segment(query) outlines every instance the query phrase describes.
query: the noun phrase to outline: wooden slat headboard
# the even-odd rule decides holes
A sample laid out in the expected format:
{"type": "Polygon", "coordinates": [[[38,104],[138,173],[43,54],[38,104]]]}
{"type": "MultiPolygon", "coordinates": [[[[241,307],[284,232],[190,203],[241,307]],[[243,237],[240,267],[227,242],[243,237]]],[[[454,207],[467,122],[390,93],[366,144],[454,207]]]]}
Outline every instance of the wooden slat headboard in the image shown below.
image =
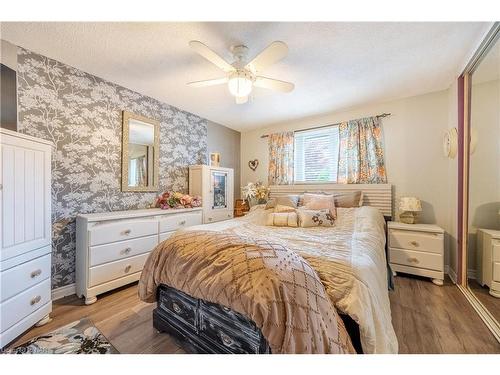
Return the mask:
{"type": "Polygon", "coordinates": [[[384,216],[392,217],[393,212],[392,205],[392,184],[297,184],[295,185],[270,185],[270,197],[292,194],[302,194],[306,192],[314,192],[337,193],[348,192],[360,190],[363,191],[363,206],[370,206],[378,208],[384,216]]]}

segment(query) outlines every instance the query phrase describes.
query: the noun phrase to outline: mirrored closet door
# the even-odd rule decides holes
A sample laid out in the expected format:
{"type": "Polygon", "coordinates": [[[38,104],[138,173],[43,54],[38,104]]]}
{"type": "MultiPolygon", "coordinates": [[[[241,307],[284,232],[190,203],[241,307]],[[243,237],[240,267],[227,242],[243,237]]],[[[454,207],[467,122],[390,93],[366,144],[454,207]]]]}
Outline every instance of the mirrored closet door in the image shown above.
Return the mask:
{"type": "Polygon", "coordinates": [[[467,289],[472,294],[480,314],[497,336],[500,319],[500,45],[498,27],[497,32],[491,36],[467,77],[468,101],[468,148],[464,161],[468,166],[467,233],[465,244],[466,248],[466,277],[467,289]]]}

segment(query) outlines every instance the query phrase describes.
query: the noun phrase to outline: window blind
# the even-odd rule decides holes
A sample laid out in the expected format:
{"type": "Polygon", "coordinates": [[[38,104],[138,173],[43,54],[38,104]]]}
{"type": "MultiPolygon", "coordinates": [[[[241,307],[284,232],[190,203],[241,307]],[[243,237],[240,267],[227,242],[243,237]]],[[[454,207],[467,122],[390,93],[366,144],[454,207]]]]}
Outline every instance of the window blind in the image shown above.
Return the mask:
{"type": "Polygon", "coordinates": [[[296,182],[336,182],[337,178],[339,143],[339,136],[338,125],[325,128],[295,132],[294,163],[294,173],[296,182]]]}

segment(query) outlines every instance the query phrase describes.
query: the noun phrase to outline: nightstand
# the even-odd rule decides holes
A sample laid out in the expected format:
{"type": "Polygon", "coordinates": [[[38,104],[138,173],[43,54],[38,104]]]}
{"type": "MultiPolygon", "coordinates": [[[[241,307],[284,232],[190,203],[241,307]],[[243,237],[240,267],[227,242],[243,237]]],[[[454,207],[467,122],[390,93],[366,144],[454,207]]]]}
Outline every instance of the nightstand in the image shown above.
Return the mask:
{"type": "Polygon", "coordinates": [[[400,272],[422,276],[431,278],[433,283],[437,285],[443,285],[444,277],[444,230],[437,225],[425,224],[406,224],[392,221],[388,223],[388,240],[389,262],[391,267],[394,272],[400,272]]]}

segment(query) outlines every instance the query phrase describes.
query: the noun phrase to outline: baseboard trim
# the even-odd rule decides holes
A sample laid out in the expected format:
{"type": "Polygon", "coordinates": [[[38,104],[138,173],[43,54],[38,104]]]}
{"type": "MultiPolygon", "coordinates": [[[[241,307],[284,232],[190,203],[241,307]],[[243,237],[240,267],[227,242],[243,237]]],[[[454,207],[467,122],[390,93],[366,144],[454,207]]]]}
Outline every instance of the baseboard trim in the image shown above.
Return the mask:
{"type": "Polygon", "coordinates": [[[76,294],[76,285],[77,284],[73,283],[71,284],[54,289],[53,289],[51,294],[52,296],[52,300],[55,301],[62,298],[75,294],[76,294]]]}
{"type": "Polygon", "coordinates": [[[467,272],[467,277],[470,279],[475,279],[473,280],[477,279],[477,271],[474,269],[468,269],[467,272]]]}
{"type": "Polygon", "coordinates": [[[454,284],[458,283],[457,282],[457,276],[455,271],[448,265],[446,265],[445,268],[445,273],[447,273],[454,284]]]}

